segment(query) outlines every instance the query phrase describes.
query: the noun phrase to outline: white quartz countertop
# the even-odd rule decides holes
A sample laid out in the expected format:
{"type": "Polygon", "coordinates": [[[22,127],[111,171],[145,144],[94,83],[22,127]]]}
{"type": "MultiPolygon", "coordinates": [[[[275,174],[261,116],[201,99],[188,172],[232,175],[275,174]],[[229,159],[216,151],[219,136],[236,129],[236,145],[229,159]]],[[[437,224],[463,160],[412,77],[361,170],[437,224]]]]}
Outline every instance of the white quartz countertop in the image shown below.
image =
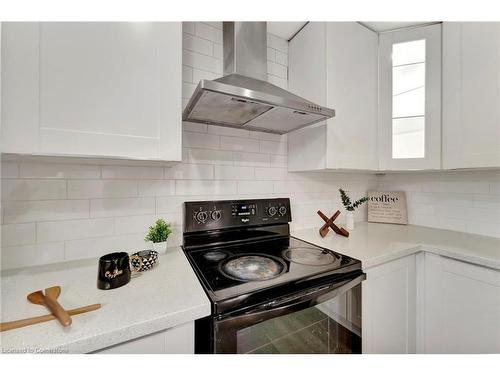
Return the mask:
{"type": "Polygon", "coordinates": [[[179,246],[171,249],[166,254],[160,256],[158,262],[152,270],[139,273],[126,285],[116,289],[106,291],[97,289],[97,259],[78,261],[35,267],[24,268],[2,272],[1,283],[1,321],[4,322],[48,314],[45,307],[29,303],[26,297],[30,292],[56,285],[61,286],[62,290],[58,300],[65,309],[71,309],[100,302],[103,306],[98,310],[74,316],[72,325],[64,329],[56,320],[0,333],[0,345],[3,352],[18,350],[32,352],[42,351],[80,353],[90,352],[185,323],[209,315],[211,311],[210,303],[203,289],[182,250],[179,246]]]}
{"type": "Polygon", "coordinates": [[[305,229],[293,231],[292,236],[314,244],[360,260],[364,269],[392,260],[421,251],[426,251],[479,265],[496,269],[500,269],[500,239],[484,236],[412,225],[404,225],[369,223],[356,223],[356,229],[351,231],[348,238],[340,236],[330,231],[326,237],[322,238],[318,232],[318,228],[305,229]]]}

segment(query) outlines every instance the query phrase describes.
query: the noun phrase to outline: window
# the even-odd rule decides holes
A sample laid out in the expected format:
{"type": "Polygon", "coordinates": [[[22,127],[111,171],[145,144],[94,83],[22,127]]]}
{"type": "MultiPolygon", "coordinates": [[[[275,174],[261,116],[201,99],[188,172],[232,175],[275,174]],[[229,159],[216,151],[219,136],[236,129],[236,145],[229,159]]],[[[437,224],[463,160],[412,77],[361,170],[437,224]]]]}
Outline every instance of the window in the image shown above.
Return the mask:
{"type": "Polygon", "coordinates": [[[415,158],[425,158],[425,39],[401,43],[392,44],[392,157],[396,159],[415,158]]]}
{"type": "Polygon", "coordinates": [[[439,169],[441,165],[441,24],[434,24],[420,27],[390,31],[379,35],[379,120],[378,125],[379,169],[384,170],[408,170],[439,169]]]}

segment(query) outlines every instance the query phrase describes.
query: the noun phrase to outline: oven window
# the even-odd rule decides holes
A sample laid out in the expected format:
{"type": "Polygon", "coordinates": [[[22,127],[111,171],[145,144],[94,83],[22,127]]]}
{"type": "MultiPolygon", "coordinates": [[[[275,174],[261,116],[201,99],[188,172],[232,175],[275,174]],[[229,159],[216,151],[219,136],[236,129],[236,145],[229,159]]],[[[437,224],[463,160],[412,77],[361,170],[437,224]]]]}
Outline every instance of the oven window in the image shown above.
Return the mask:
{"type": "Polygon", "coordinates": [[[236,336],[236,352],[248,354],[303,354],[312,353],[319,354],[340,353],[344,354],[361,353],[361,343],[360,320],[361,314],[359,301],[360,293],[360,285],[339,297],[302,310],[273,318],[241,329],[235,332],[236,336]]]}

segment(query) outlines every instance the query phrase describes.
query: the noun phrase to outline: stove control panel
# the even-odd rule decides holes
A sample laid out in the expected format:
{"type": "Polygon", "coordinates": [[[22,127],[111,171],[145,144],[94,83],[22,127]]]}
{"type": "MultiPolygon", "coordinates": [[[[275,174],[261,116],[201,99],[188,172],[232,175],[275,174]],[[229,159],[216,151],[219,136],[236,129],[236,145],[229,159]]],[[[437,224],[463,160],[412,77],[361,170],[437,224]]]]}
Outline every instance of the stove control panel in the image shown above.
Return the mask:
{"type": "Polygon", "coordinates": [[[291,221],[290,206],[290,202],[288,198],[277,198],[273,199],[237,200],[213,201],[184,202],[184,233],[190,232],[242,227],[255,225],[278,224],[283,224],[291,221]]]}

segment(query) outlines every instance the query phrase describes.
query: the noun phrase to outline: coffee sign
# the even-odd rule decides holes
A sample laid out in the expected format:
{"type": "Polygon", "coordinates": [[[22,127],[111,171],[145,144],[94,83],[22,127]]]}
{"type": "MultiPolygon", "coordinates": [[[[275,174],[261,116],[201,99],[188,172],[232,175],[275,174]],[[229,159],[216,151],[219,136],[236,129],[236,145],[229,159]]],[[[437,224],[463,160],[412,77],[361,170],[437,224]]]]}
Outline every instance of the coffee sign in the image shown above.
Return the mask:
{"type": "Polygon", "coordinates": [[[405,192],[368,192],[368,221],[371,222],[385,223],[406,224],[408,223],[407,218],[407,214],[406,197],[405,192]]]}

